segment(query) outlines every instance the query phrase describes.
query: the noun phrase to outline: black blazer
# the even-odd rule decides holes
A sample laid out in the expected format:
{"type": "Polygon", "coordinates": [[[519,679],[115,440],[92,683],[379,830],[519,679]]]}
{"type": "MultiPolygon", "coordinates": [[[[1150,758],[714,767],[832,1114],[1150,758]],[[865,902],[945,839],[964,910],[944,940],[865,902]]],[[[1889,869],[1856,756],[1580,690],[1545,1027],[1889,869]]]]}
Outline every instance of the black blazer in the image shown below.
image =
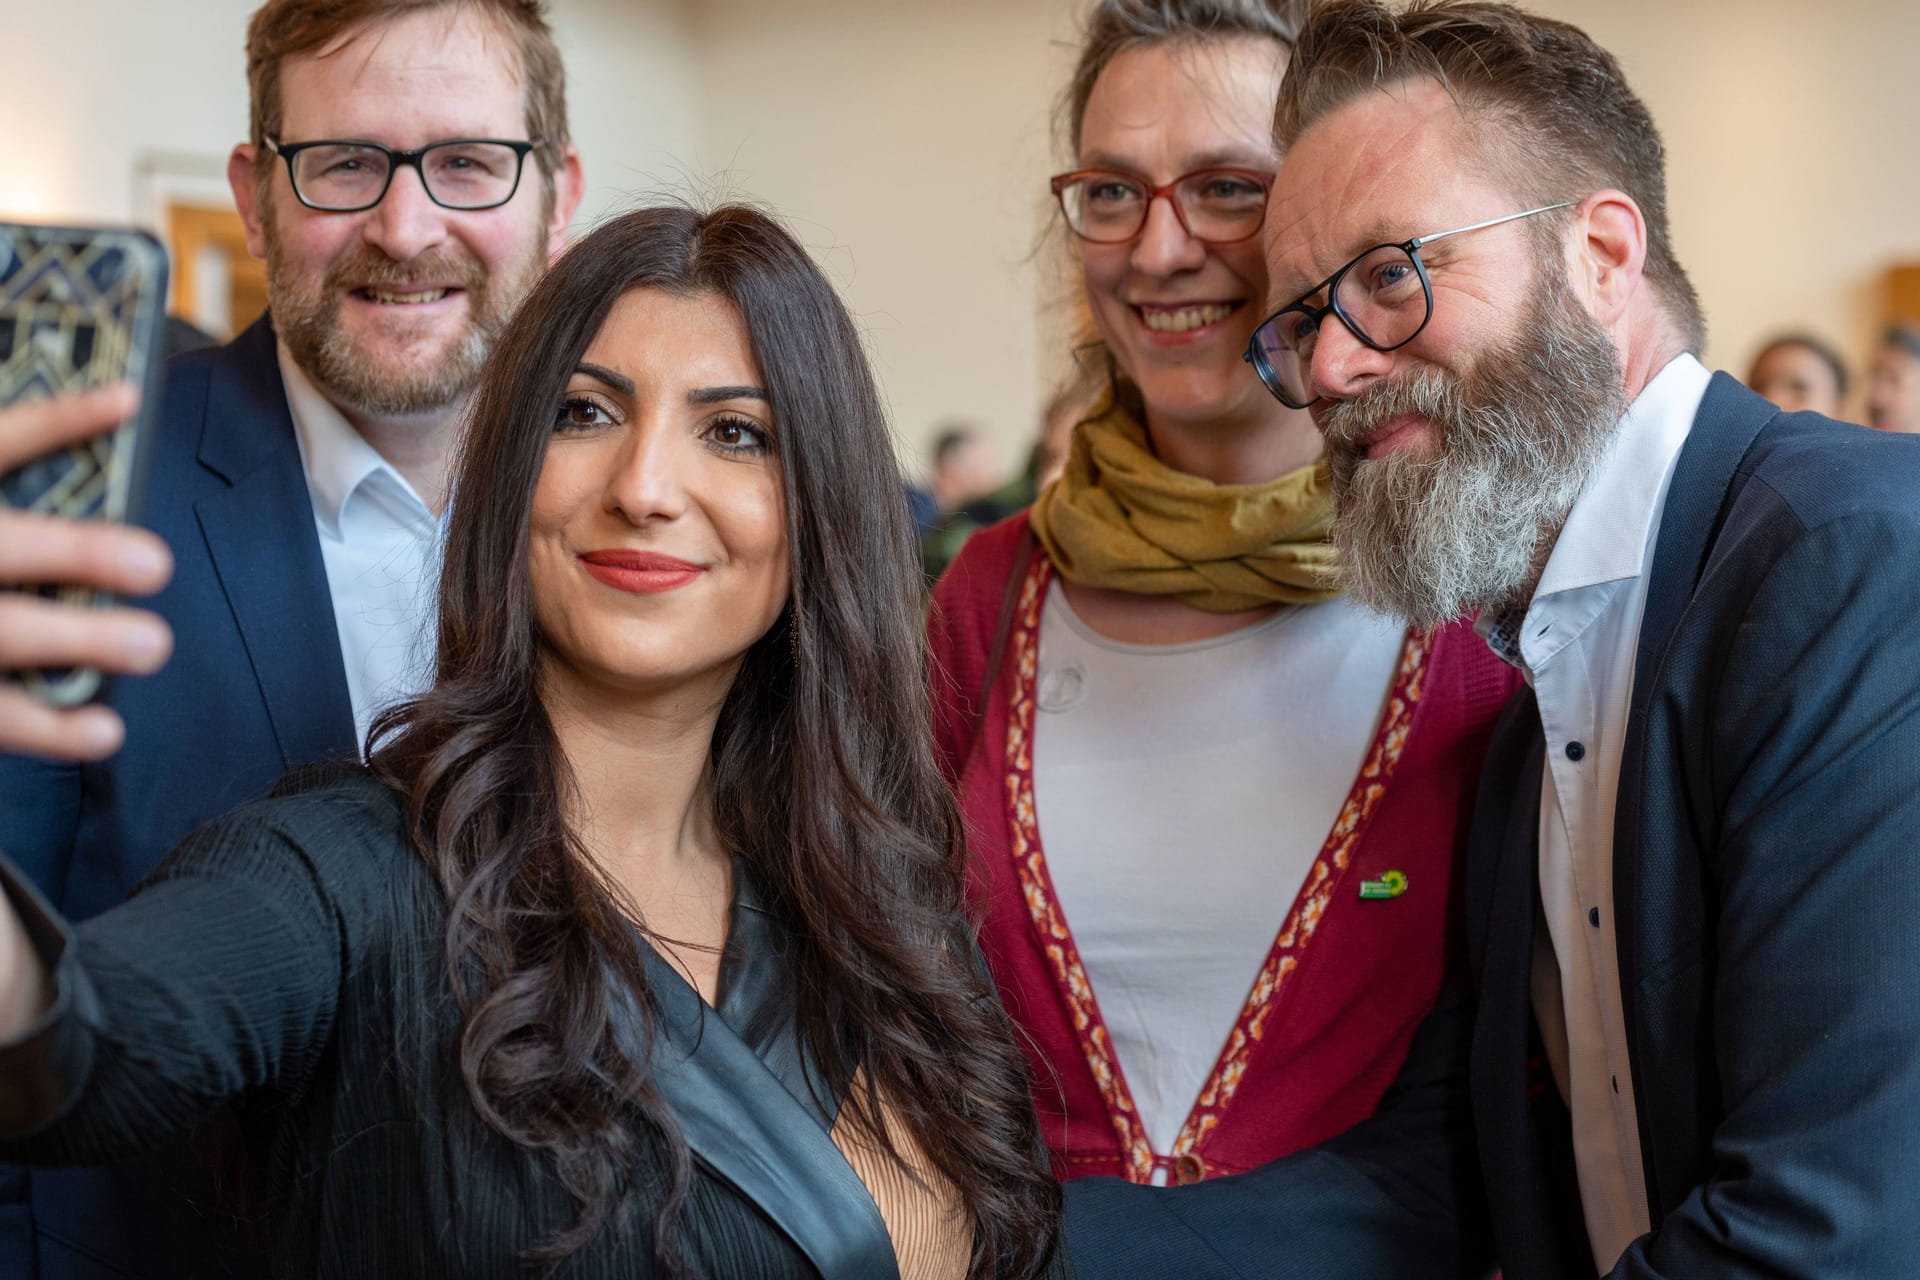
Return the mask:
{"type": "MultiPolygon", "coordinates": [[[[1920,1276],[1920,999],[1920,717],[1920,441],[1780,412],[1723,375],[1714,378],[1676,465],[1662,519],[1638,650],[1617,806],[1613,858],[1617,948],[1653,1233],[1634,1243],[1611,1274],[1619,1280],[1800,1276],[1836,1280],[1920,1276]]],[[[1508,1280],[1592,1277],[1564,1109],[1543,1067],[1530,999],[1543,741],[1531,695],[1523,691],[1502,715],[1487,756],[1467,864],[1469,982],[1437,1005],[1378,1116],[1321,1148],[1248,1175],[1148,1198],[1114,1185],[1069,1185],[1069,1235],[1083,1276],[1399,1277],[1485,1274],[1490,1236],[1508,1280]]]]}
{"type": "MultiPolygon", "coordinates": [[[[128,724],[126,745],[110,760],[83,766],[0,755],[0,845],[63,915],[82,920],[121,902],[171,848],[200,824],[266,792],[289,769],[324,760],[357,757],[350,701],[313,513],[268,319],[262,319],[227,346],[183,354],[168,362],[141,519],[167,542],[177,563],[173,582],[151,602],[176,633],[173,660],[156,676],[116,681],[109,698],[128,724]]],[[[173,1152],[122,1168],[34,1174],[0,1166],[0,1277],[71,1278],[205,1276],[223,1271],[205,1252],[215,1234],[204,1189],[183,1182],[180,1170],[193,1162],[173,1152]]]]}
{"type": "MultiPolygon", "coordinates": [[[[129,903],[72,930],[14,886],[11,892],[56,980],[56,1005],[35,1036],[0,1054],[0,1155],[33,1163],[110,1159],[196,1125],[213,1109],[233,1100],[266,1191],[275,1277],[526,1276],[518,1256],[573,1220],[572,1202],[552,1168],[479,1123],[457,1074],[461,1014],[444,967],[445,896],[408,840],[402,799],[357,767],[290,782],[287,794],[251,805],[196,834],[129,903]]],[[[844,1086],[813,1069],[794,1030],[795,974],[782,961],[786,928],[740,868],[716,1010],[649,949],[645,954],[663,1026],[652,1047],[651,1080],[675,1115],[695,1160],[681,1228],[682,1248],[699,1275],[767,1280],[896,1280],[893,1246],[875,1203],[829,1136],[844,1086]]],[[[644,1155],[624,1232],[608,1227],[552,1274],[588,1280],[655,1276],[652,1183],[663,1170],[644,1155]]]]}
{"type": "MultiPolygon", "coordinates": [[[[1639,645],[1616,814],[1613,867],[1618,960],[1653,1233],[1635,1242],[1611,1274],[1622,1279],[1737,1276],[1900,1277],[1920,1275],[1920,1216],[1911,1212],[1920,1165],[1920,776],[1920,440],[1779,412],[1723,375],[1715,379],[1678,462],[1665,508],[1639,645]]],[[[1509,766],[1490,774],[1469,870],[1470,938],[1479,991],[1471,1085],[1495,1238],[1504,1272],[1515,1280],[1592,1272],[1585,1242],[1541,1192],[1569,1177],[1559,1139],[1524,1101],[1541,748],[1538,718],[1524,697],[1495,738],[1509,766]]]]}

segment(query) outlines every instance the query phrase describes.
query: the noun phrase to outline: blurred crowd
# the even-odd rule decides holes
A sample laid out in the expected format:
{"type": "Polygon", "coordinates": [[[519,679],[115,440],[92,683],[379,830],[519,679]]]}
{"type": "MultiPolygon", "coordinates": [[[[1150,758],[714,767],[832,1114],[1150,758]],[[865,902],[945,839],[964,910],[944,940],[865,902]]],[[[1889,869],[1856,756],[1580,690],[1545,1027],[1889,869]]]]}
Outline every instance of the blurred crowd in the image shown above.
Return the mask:
{"type": "MultiPolygon", "coordinates": [[[[1833,345],[1806,333],[1785,333],[1767,342],[1752,361],[1746,384],[1786,411],[1812,411],[1841,420],[1855,420],[1848,406],[1855,384],[1847,363],[1833,345]]],[[[1877,430],[1920,434],[1920,326],[1900,322],[1887,328],[1867,363],[1863,421],[1877,430]]]]}

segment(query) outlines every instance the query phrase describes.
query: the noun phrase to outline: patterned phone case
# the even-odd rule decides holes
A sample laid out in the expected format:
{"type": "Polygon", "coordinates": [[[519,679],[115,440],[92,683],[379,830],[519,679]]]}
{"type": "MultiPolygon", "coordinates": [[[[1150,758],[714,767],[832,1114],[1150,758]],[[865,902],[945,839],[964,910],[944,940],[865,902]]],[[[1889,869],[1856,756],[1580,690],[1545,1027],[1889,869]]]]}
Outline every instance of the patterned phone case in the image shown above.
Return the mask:
{"type": "MultiPolygon", "coordinates": [[[[166,254],[151,236],[132,230],[0,224],[0,404],[126,381],[143,388],[143,417],[156,400],[167,278],[166,254]]],[[[0,502],[14,509],[77,519],[129,520],[137,485],[142,430],[138,416],[110,433],[26,463],[0,478],[0,502]]],[[[18,672],[17,677],[32,693],[53,704],[72,707],[93,698],[102,689],[102,674],[92,669],[18,672]]],[[[105,603],[105,593],[69,586],[39,588],[44,596],[80,606],[105,603]]]]}

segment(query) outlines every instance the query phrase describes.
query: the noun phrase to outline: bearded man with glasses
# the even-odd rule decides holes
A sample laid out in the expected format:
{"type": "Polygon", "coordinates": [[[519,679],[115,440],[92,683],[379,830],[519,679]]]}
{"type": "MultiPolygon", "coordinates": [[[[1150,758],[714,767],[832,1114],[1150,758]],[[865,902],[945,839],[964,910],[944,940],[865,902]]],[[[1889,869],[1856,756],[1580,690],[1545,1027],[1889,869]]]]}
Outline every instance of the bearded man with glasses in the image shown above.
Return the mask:
{"type": "Polygon", "coordinates": [[[1495,3],[1331,1],[1305,23],[1275,116],[1286,158],[1273,184],[1266,227],[1270,314],[1254,330],[1245,358],[1280,403],[1310,409],[1329,451],[1341,569],[1356,598],[1424,627],[1473,614],[1488,646],[1526,679],[1493,731],[1466,856],[1467,977],[1434,1009],[1378,1115],[1318,1148],[1235,1179],[1160,1192],[1095,1181],[1068,1186],[1069,1232],[1081,1276],[1263,1276],[1283,1249],[1289,1277],[1480,1276],[1494,1264],[1511,1280],[1920,1275],[1920,1221],[1908,1209],[1920,1162],[1920,1005],[1899,995],[1920,986],[1920,880],[1907,864],[1920,846],[1920,704],[1911,656],[1920,645],[1920,446],[1807,414],[1787,414],[1701,364],[1701,310],[1669,242],[1661,139],[1613,58],[1577,29],[1495,3]]]}
{"type": "MultiPolygon", "coordinates": [[[[142,518],[170,547],[175,574],[153,608],[173,633],[173,659],[160,674],[116,684],[108,705],[124,724],[124,746],[108,759],[82,763],[0,755],[0,844],[66,918],[79,921],[118,904],[170,849],[198,825],[268,790],[285,771],[326,759],[356,758],[376,712],[424,688],[430,677],[432,610],[454,432],[495,334],[561,243],[582,191],[579,156],[569,141],[562,66],[540,0],[270,0],[248,26],[251,139],[233,149],[228,175],[253,254],[267,259],[270,313],[225,347],[186,354],[169,364],[142,518]]],[[[199,1177],[204,1152],[178,1151],[123,1167],[75,1172],[0,1170],[0,1277],[205,1276],[264,1272],[232,1238],[233,1193],[199,1177]]],[[[52,525],[30,535],[57,541],[52,525]]]]}

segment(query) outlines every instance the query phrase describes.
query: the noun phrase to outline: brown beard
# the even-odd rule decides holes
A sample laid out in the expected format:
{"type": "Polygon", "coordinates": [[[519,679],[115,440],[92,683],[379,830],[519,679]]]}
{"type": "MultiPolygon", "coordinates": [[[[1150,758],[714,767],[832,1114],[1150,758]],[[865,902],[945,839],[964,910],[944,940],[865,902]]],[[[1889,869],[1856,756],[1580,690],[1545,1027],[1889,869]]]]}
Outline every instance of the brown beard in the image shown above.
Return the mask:
{"type": "Polygon", "coordinates": [[[521,269],[493,276],[480,261],[456,241],[402,264],[362,242],[330,264],[317,289],[303,284],[282,250],[272,213],[264,221],[270,305],[275,329],[307,376],[337,404],[346,409],[376,416],[405,416],[445,411],[469,393],[496,337],[544,264],[538,243],[530,247],[521,269]],[[436,357],[400,361],[390,352],[370,350],[339,326],[340,307],[349,290],[369,286],[406,293],[428,282],[463,289],[469,308],[465,330],[436,357]]]}
{"type": "Polygon", "coordinates": [[[1465,375],[1427,367],[1330,407],[1321,414],[1336,510],[1333,532],[1344,582],[1357,602],[1429,630],[1479,609],[1501,609],[1524,603],[1537,582],[1548,548],[1613,436],[1625,408],[1622,365],[1612,340],[1549,271],[1511,343],[1479,358],[1465,375]],[[1413,413],[1433,424],[1430,447],[1370,460],[1357,442],[1386,420],[1413,413]]]}

